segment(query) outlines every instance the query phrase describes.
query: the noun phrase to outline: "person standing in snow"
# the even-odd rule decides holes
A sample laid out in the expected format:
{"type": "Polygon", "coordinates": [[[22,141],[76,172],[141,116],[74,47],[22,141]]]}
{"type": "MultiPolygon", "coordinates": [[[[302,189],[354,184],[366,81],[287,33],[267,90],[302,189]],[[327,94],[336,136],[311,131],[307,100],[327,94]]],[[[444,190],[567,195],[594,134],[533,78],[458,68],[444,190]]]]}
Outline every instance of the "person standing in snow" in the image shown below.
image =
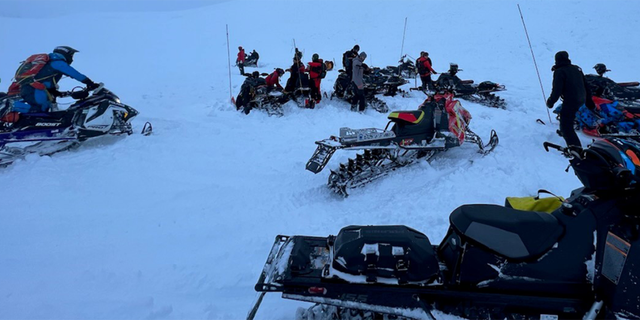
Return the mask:
{"type": "Polygon", "coordinates": [[[416,66],[422,83],[421,90],[434,90],[433,82],[431,78],[431,74],[438,74],[432,67],[432,62],[427,52],[422,51],[420,57],[416,61],[416,66]]]}
{"type": "Polygon", "coordinates": [[[352,72],[352,62],[358,55],[358,53],[360,49],[359,45],[356,44],[353,48],[347,51],[343,54],[342,63],[346,73],[349,77],[351,80],[352,72]]]}
{"type": "Polygon", "coordinates": [[[355,87],[355,100],[352,106],[352,110],[356,110],[356,106],[360,112],[364,111],[366,107],[366,103],[364,93],[364,82],[363,75],[364,77],[365,66],[363,63],[367,56],[366,52],[361,52],[356,58],[352,59],[352,74],[351,78],[353,83],[355,87]]]}
{"type": "Polygon", "coordinates": [[[586,83],[585,77],[580,67],[571,64],[567,51],[558,51],[555,56],[555,64],[552,68],[553,73],[553,86],[552,91],[546,103],[548,108],[552,108],[559,98],[563,99],[562,108],[560,112],[560,133],[565,140],[568,147],[573,146],[581,148],[581,143],[574,129],[574,122],[578,109],[584,104],[591,110],[595,110],[595,105],[591,97],[590,90],[586,83]]]}
{"type": "Polygon", "coordinates": [[[318,54],[314,53],[312,57],[312,62],[308,62],[308,66],[310,82],[309,85],[311,90],[310,93],[310,97],[315,100],[316,104],[320,102],[322,97],[321,93],[320,88],[321,79],[325,77],[326,71],[324,63],[322,59],[320,59],[318,54]]]}
{"type": "Polygon", "coordinates": [[[306,71],[305,66],[298,57],[297,53],[293,59],[293,65],[287,70],[290,72],[290,76],[285,86],[284,90],[286,94],[292,94],[296,88],[301,87],[305,87],[307,84],[303,77],[306,71]]]}
{"type": "Polygon", "coordinates": [[[237,55],[236,65],[239,67],[240,74],[243,75],[244,75],[244,65],[246,56],[244,50],[242,46],[240,46],[238,47],[239,51],[237,55]]]}

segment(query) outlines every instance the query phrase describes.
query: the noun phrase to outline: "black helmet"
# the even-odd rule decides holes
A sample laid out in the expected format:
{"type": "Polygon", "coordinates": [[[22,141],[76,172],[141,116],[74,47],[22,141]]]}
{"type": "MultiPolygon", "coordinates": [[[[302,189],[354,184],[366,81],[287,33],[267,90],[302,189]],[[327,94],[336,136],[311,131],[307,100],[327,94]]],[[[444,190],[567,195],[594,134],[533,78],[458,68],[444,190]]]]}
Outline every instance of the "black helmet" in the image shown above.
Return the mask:
{"type": "Polygon", "coordinates": [[[317,62],[319,59],[319,55],[316,53],[315,52],[312,56],[312,60],[313,62],[317,62]]]}
{"type": "Polygon", "coordinates": [[[598,63],[593,67],[599,75],[601,75],[612,70],[608,70],[605,64],[601,63],[598,63]]]}
{"type": "Polygon", "coordinates": [[[462,71],[457,67],[459,66],[455,63],[450,63],[450,65],[449,72],[451,73],[455,73],[459,71],[462,71]]]}
{"type": "Polygon", "coordinates": [[[253,71],[252,75],[255,79],[256,78],[260,77],[260,72],[258,71],[253,71]]]}
{"type": "Polygon", "coordinates": [[[277,68],[276,71],[281,77],[284,73],[284,70],[281,68],[277,68]]]}
{"type": "Polygon", "coordinates": [[[355,45],[354,46],[352,50],[356,52],[358,52],[360,49],[359,45],[357,44],[355,45]]]}
{"type": "Polygon", "coordinates": [[[59,46],[55,48],[54,48],[53,52],[56,53],[61,54],[65,59],[68,64],[71,64],[73,60],[73,56],[76,52],[80,52],[79,51],[71,47],[67,46],[59,46]]]}

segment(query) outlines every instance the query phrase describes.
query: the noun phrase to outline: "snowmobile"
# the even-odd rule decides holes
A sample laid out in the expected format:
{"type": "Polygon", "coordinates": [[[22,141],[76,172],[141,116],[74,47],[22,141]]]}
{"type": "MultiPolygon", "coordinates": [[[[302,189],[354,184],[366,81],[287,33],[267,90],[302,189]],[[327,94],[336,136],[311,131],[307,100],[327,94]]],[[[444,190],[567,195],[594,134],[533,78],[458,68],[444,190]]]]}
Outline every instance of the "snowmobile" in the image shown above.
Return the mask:
{"type": "Polygon", "coordinates": [[[246,56],[244,64],[245,67],[258,67],[259,54],[254,50],[246,56]]]}
{"type": "MultiPolygon", "coordinates": [[[[574,127],[576,131],[581,131],[590,136],[605,138],[606,137],[622,137],[635,140],[640,142],[640,113],[633,113],[628,110],[635,110],[626,106],[622,103],[605,99],[597,96],[591,96],[596,107],[595,110],[590,110],[584,105],[578,109],[574,123],[574,127]]],[[[556,114],[556,118],[560,121],[560,115],[563,105],[561,104],[552,111],[556,114]]],[[[560,130],[557,130],[558,135],[562,135],[560,130]]]]}
{"type": "Polygon", "coordinates": [[[347,197],[349,189],[357,188],[386,175],[397,168],[409,165],[421,159],[429,160],[437,153],[462,145],[465,141],[477,144],[480,153],[487,154],[495,148],[499,141],[496,133],[492,130],[489,143],[485,146],[480,137],[468,129],[471,116],[453,96],[449,91],[430,96],[419,106],[418,110],[392,112],[388,117],[389,121],[385,129],[369,128],[361,129],[341,128],[339,137],[333,136],[327,139],[316,141],[317,148],[306,165],[306,169],[314,173],[322,171],[336,150],[364,150],[364,154],[358,154],[355,159],[349,159],[348,163],[340,165],[338,169],[332,170],[328,180],[328,187],[337,194],[347,197]]]}
{"type": "Polygon", "coordinates": [[[585,77],[587,84],[594,95],[600,97],[611,100],[615,100],[623,102],[628,106],[633,108],[637,111],[640,110],[640,88],[638,88],[638,82],[618,83],[606,77],[590,74],[584,76],[585,77]]]}
{"type": "Polygon", "coordinates": [[[417,75],[417,69],[414,61],[407,57],[407,55],[403,55],[399,62],[398,66],[386,66],[386,70],[391,73],[399,76],[405,78],[415,78],[417,75]]]}
{"type": "MultiPolygon", "coordinates": [[[[0,100],[0,166],[5,166],[30,153],[36,153],[42,155],[48,155],[77,146],[83,141],[96,137],[107,135],[113,135],[132,134],[131,120],[139,113],[134,108],[121,103],[119,98],[101,84],[90,95],[87,89],[63,93],[62,96],[70,96],[77,100],[67,110],[31,113],[20,113],[12,110],[22,104],[27,104],[17,96],[9,96],[0,100]]],[[[151,124],[146,122],[142,131],[144,135],[150,134],[152,130],[151,124]]]]}
{"type": "MultiPolygon", "coordinates": [[[[354,108],[355,102],[355,86],[347,74],[343,70],[339,70],[340,73],[334,84],[334,90],[329,99],[336,97],[345,101],[351,104],[352,112],[358,109],[354,108]]],[[[389,109],[385,102],[379,99],[375,96],[380,90],[384,90],[383,84],[372,82],[372,77],[365,76],[363,78],[365,86],[364,87],[364,93],[367,107],[382,113],[387,113],[389,109]]]]}
{"type": "Polygon", "coordinates": [[[398,87],[408,83],[403,77],[398,75],[391,70],[387,68],[383,69],[377,67],[373,67],[369,73],[364,75],[365,83],[370,83],[375,84],[378,94],[382,94],[385,96],[395,96],[399,93],[404,97],[406,96],[406,92],[398,87]]]}
{"type": "Polygon", "coordinates": [[[639,82],[630,82],[618,83],[604,76],[606,72],[611,71],[602,63],[598,63],[593,67],[597,73],[597,75],[589,74],[584,77],[592,94],[598,97],[623,102],[630,110],[629,111],[633,113],[640,113],[640,93],[639,82]]]}
{"type": "Polygon", "coordinates": [[[585,150],[562,148],[547,142],[544,149],[558,149],[569,158],[570,165],[584,186],[573,191],[568,199],[552,213],[529,211],[488,204],[461,205],[450,214],[450,228],[439,245],[433,245],[425,234],[405,226],[347,226],[329,237],[277,235],[255,288],[260,295],[247,318],[253,319],[266,292],[281,292],[283,298],[315,303],[308,309],[299,308],[297,320],[360,319],[435,319],[432,312],[436,310],[470,319],[638,319],[640,315],[640,288],[637,284],[640,258],[640,217],[637,209],[640,204],[640,144],[622,139],[597,140],[585,150]]]}
{"type": "Polygon", "coordinates": [[[270,116],[283,116],[282,103],[283,97],[281,91],[273,90],[267,87],[265,79],[260,77],[260,73],[257,71],[251,74],[245,74],[247,77],[243,83],[240,91],[235,102],[236,108],[246,114],[249,114],[251,110],[255,109],[259,110],[263,110],[270,116]]]}
{"type": "Polygon", "coordinates": [[[464,100],[477,103],[491,107],[504,109],[506,108],[506,104],[505,100],[495,95],[494,92],[502,91],[506,90],[505,86],[489,81],[484,81],[475,85],[473,80],[462,80],[456,76],[456,72],[463,71],[455,64],[451,64],[448,73],[442,73],[434,83],[435,87],[453,87],[455,91],[456,96],[464,100]]]}

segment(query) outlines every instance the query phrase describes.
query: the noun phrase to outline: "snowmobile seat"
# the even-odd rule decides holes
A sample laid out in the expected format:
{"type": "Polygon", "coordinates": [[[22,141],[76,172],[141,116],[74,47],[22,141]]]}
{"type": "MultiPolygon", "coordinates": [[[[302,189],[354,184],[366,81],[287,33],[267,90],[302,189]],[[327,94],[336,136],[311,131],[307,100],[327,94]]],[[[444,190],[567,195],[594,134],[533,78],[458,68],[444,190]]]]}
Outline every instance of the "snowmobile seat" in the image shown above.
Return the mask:
{"type": "Polygon", "coordinates": [[[336,237],[333,245],[334,251],[334,257],[332,265],[336,270],[353,275],[365,275],[368,282],[376,282],[378,277],[390,279],[395,278],[400,284],[408,282],[422,282],[430,280],[438,276],[439,267],[435,251],[427,236],[411,228],[400,225],[392,225],[388,226],[349,226],[342,228],[336,237]]]}
{"type": "Polygon", "coordinates": [[[410,111],[396,111],[389,114],[388,119],[395,122],[402,122],[405,124],[417,124],[421,122],[424,117],[424,111],[420,110],[414,110],[410,111]]]}
{"type": "Polygon", "coordinates": [[[496,205],[479,204],[475,205],[463,205],[454,210],[450,216],[450,223],[454,230],[463,238],[483,246],[497,254],[513,260],[524,260],[539,257],[550,249],[559,239],[564,232],[564,228],[553,215],[543,212],[523,211],[496,205]]]}

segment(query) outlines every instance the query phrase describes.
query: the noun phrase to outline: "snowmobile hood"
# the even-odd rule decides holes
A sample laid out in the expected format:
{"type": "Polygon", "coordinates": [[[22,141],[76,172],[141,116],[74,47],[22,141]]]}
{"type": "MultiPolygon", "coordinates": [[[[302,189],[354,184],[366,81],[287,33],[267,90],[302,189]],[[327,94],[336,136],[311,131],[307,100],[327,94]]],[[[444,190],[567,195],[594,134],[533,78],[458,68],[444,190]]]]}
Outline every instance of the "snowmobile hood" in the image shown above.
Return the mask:
{"type": "Polygon", "coordinates": [[[424,112],[421,110],[415,110],[411,111],[400,111],[392,112],[387,118],[395,122],[401,121],[412,124],[417,124],[421,122],[424,116],[424,112]]]}

